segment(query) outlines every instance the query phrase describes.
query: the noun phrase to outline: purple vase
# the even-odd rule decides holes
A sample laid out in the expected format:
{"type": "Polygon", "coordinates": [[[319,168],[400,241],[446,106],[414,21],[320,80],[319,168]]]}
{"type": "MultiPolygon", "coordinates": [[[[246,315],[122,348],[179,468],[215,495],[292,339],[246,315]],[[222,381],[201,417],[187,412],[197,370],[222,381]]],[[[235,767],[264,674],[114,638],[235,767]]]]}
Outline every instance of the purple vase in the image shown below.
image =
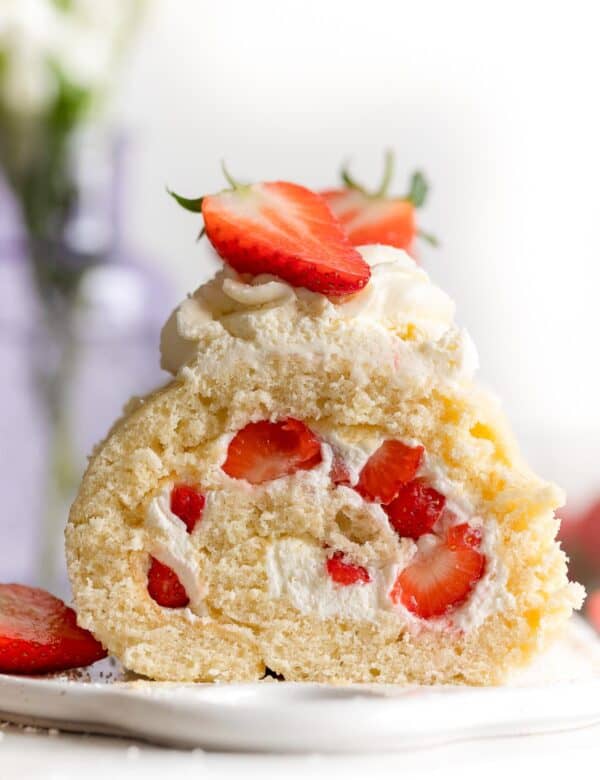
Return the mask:
{"type": "Polygon", "coordinates": [[[0,470],[4,509],[0,530],[0,581],[18,581],[42,585],[64,595],[67,591],[63,552],[63,529],[72,500],[92,446],[104,436],[131,395],[143,393],[167,377],[158,369],[158,333],[172,306],[166,282],[122,242],[120,199],[123,155],[123,141],[93,136],[80,144],[76,158],[77,202],[60,235],[39,245],[28,241],[18,219],[18,209],[6,190],[0,190],[0,361],[4,379],[0,393],[0,470]]]}

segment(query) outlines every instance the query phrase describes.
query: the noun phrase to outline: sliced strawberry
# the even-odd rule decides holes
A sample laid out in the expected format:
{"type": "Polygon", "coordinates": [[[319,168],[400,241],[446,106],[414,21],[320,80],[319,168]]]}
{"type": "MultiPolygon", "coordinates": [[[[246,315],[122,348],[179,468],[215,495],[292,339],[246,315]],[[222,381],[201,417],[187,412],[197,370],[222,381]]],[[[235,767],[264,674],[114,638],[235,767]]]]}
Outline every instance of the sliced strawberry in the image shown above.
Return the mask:
{"type": "Polygon", "coordinates": [[[106,653],[101,644],[86,630],[77,626],[76,613],[59,599],[40,589],[16,584],[0,584],[0,673],[33,674],[56,672],[88,665],[105,657],[106,653]]]}
{"type": "Polygon", "coordinates": [[[470,537],[470,532],[464,529],[453,535],[450,540],[441,541],[432,548],[423,552],[418,552],[413,561],[399,574],[390,593],[390,598],[393,603],[401,603],[411,612],[422,618],[439,617],[466,600],[475,584],[481,579],[485,568],[485,556],[465,541],[470,537]]]}
{"type": "Polygon", "coordinates": [[[248,424],[235,435],[229,445],[227,457],[221,468],[230,476],[239,479],[244,479],[253,484],[259,484],[292,474],[299,470],[308,470],[322,462],[320,441],[304,423],[294,418],[287,418],[274,423],[266,420],[248,424]]]}
{"type": "Polygon", "coordinates": [[[403,486],[414,478],[421,462],[424,450],[423,446],[410,447],[397,440],[387,440],[372,454],[360,473],[359,480],[355,489],[367,500],[384,504],[388,504],[396,497],[403,486]]]}
{"type": "Polygon", "coordinates": [[[424,479],[415,479],[401,488],[397,496],[385,509],[391,524],[400,536],[416,539],[422,535],[430,532],[444,510],[446,500],[443,495],[428,485],[424,479]]]}
{"type": "Polygon", "coordinates": [[[388,152],[382,182],[377,191],[373,193],[368,192],[352,178],[346,168],[342,172],[342,178],[346,187],[342,189],[328,190],[322,193],[334,213],[343,225],[352,244],[356,246],[367,244],[385,244],[410,251],[417,234],[434,244],[436,239],[416,229],[415,210],[424,204],[427,193],[428,185],[422,173],[415,172],[411,180],[411,185],[408,194],[402,197],[389,197],[387,191],[392,177],[394,160],[392,154],[388,152]]]}
{"type": "Polygon", "coordinates": [[[351,482],[350,473],[347,466],[342,457],[338,452],[334,451],[330,475],[332,482],[336,485],[341,485],[350,486],[351,482]]]}
{"type": "Polygon", "coordinates": [[[175,572],[169,567],[163,564],[155,558],[151,556],[151,562],[148,574],[147,586],[149,594],[153,600],[161,606],[171,608],[181,608],[189,605],[189,599],[185,589],[175,572]]]}
{"type": "Polygon", "coordinates": [[[192,486],[184,484],[180,484],[173,487],[170,498],[170,505],[171,511],[185,523],[188,533],[192,533],[196,525],[201,519],[206,499],[197,489],[192,486]]]}
{"type": "Polygon", "coordinates": [[[351,242],[355,246],[370,244],[384,244],[407,250],[411,249],[416,233],[415,207],[412,202],[402,199],[390,199],[382,197],[373,197],[356,190],[325,191],[323,195],[334,213],[343,225],[351,242]]]}
{"type": "Polygon", "coordinates": [[[366,568],[352,563],[345,560],[345,554],[340,551],[336,551],[326,562],[326,567],[329,575],[335,583],[345,586],[356,584],[363,584],[371,582],[371,577],[366,568]]]}
{"type": "Polygon", "coordinates": [[[450,549],[456,549],[460,547],[469,547],[476,549],[480,546],[482,539],[482,535],[480,530],[471,526],[467,523],[462,523],[449,528],[446,535],[446,543],[450,549]]]}
{"type": "Polygon", "coordinates": [[[299,185],[286,182],[270,182],[251,185],[239,185],[229,178],[233,188],[201,199],[191,200],[175,196],[179,204],[192,211],[201,210],[206,234],[219,255],[238,272],[254,274],[270,273],[277,276],[293,285],[328,295],[341,296],[357,292],[367,284],[370,278],[370,268],[348,240],[342,227],[321,196],[299,185]]]}

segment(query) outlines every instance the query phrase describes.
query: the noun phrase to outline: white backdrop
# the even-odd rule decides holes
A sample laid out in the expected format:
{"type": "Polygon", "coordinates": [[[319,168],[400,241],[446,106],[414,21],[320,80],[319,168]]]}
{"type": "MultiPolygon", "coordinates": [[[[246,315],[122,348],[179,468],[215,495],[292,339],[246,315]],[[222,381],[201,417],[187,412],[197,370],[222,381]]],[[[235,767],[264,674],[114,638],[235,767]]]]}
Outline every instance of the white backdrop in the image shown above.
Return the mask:
{"type": "MultiPolygon", "coordinates": [[[[219,160],[223,158],[240,179],[289,178],[316,187],[331,186],[340,160],[351,155],[357,173],[374,182],[379,175],[383,148],[392,145],[401,161],[396,190],[403,191],[409,169],[423,165],[435,186],[421,224],[441,237],[441,250],[422,249],[423,262],[434,278],[457,298],[460,321],[469,327],[480,349],[483,379],[502,395],[511,418],[528,439],[546,435],[538,457],[554,473],[567,459],[551,453],[565,442],[587,441],[586,452],[600,454],[599,369],[600,293],[599,223],[600,144],[598,4],[594,2],[497,2],[365,0],[211,0],[156,0],[127,70],[119,104],[134,139],[128,194],[130,238],[152,253],[174,277],[179,295],[196,285],[211,269],[207,247],[193,243],[198,224],[167,199],[165,183],[190,196],[222,188],[219,160]]],[[[567,481],[574,484],[581,472],[600,475],[599,462],[584,454],[567,481]]]]}

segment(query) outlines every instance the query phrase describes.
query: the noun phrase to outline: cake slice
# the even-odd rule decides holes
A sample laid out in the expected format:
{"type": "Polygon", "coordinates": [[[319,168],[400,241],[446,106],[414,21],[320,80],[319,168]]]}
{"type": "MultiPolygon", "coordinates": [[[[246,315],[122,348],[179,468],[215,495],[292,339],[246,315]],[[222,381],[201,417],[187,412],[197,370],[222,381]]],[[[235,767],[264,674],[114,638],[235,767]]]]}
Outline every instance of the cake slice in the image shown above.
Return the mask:
{"type": "Polygon", "coordinates": [[[68,565],[79,621],[131,670],[155,679],[189,681],[258,680],[269,670],[287,681],[495,684],[546,646],[582,601],[582,587],[568,582],[565,557],[555,539],[562,492],[534,475],[522,458],[496,402],[472,381],[478,358],[469,336],[454,324],[454,304],[403,251],[378,244],[354,249],[322,198],[296,185],[279,182],[240,187],[195,201],[178,200],[192,210],[202,210],[206,234],[224,261],[224,268],[175,309],[162,334],[162,364],[175,378],[144,399],[135,399],[94,453],[72,509],[66,535],[68,565]]]}

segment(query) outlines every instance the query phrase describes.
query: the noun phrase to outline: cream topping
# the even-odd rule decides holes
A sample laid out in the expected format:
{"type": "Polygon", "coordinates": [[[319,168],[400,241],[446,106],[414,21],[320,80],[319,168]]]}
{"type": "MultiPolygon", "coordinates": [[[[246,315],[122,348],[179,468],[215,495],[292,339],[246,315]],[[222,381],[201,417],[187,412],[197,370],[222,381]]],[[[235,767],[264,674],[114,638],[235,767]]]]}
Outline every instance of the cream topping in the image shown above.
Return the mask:
{"type": "Polygon", "coordinates": [[[364,260],[371,266],[372,274],[369,284],[359,293],[339,303],[340,315],[344,317],[363,317],[379,321],[413,324],[431,340],[437,340],[449,329],[454,320],[455,306],[451,298],[442,290],[431,282],[428,276],[405,251],[383,245],[369,245],[358,249],[364,260]]]}
{"type": "Polygon", "coordinates": [[[222,291],[231,299],[245,306],[252,307],[259,306],[284,299],[289,299],[293,297],[294,291],[292,287],[286,283],[280,281],[270,280],[264,277],[257,277],[255,283],[251,284],[231,278],[225,278],[223,282],[222,291]]]}
{"type": "MultiPolygon", "coordinates": [[[[286,324],[299,315],[313,321],[316,332],[309,341],[315,349],[326,348],[326,344],[318,345],[324,334],[316,323],[352,322],[372,331],[372,340],[382,341],[383,332],[388,338],[385,350],[395,353],[401,349],[402,340],[396,336],[396,330],[410,326],[416,331],[418,342],[439,343],[439,348],[449,354],[453,368],[470,373],[476,366],[474,346],[464,331],[460,331],[453,325],[455,305],[448,295],[432,283],[427,275],[406,252],[385,245],[370,245],[358,249],[372,270],[371,279],[364,289],[354,295],[332,299],[303,288],[296,288],[271,275],[240,275],[227,266],[182,303],[172,314],[163,329],[161,340],[161,365],[174,374],[198,354],[203,338],[223,331],[255,345],[266,339],[276,340],[269,346],[282,352],[298,350],[298,345],[286,329],[286,324]]],[[[408,342],[405,347],[412,350],[415,346],[408,342]]]]}

